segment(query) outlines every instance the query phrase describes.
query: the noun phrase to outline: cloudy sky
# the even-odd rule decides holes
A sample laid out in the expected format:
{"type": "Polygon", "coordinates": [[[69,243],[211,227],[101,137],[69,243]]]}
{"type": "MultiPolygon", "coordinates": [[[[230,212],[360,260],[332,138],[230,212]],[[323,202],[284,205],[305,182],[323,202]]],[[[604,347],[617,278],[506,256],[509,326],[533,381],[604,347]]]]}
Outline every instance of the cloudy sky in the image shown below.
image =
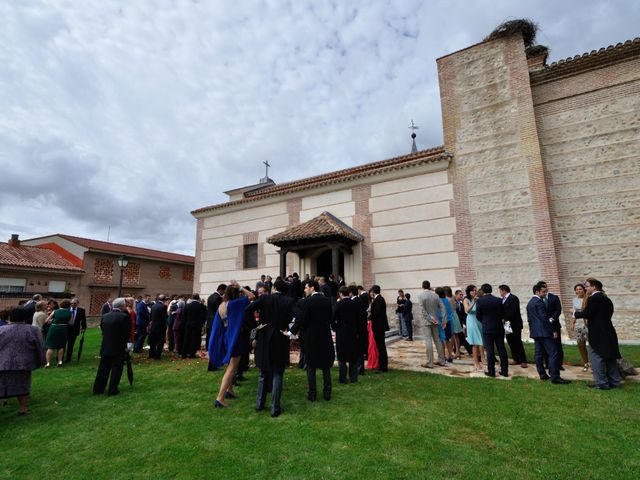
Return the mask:
{"type": "Polygon", "coordinates": [[[551,47],[550,62],[639,36],[640,2],[569,0],[412,1],[192,0],[123,1],[101,0],[4,0],[0,6],[0,241],[17,232],[23,239],[58,232],[105,240],[110,229],[110,241],[191,254],[194,250],[195,222],[189,211],[226,200],[223,191],[257,182],[264,173],[263,160],[271,163],[270,177],[280,182],[405,154],[410,150],[410,119],[419,125],[418,147],[425,148],[442,144],[441,117],[435,58],[478,42],[503,20],[526,17],[539,23],[538,43],[551,47]]]}

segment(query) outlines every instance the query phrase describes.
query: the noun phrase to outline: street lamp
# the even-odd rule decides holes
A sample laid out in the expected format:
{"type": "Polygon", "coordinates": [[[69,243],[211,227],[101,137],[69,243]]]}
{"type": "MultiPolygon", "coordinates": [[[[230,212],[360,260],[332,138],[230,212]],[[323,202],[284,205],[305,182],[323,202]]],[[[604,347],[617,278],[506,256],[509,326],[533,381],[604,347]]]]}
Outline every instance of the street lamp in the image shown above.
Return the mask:
{"type": "Polygon", "coordinates": [[[119,284],[118,293],[117,297],[120,298],[122,294],[123,278],[123,273],[128,264],[128,258],[123,254],[118,260],[118,264],[120,268],[120,277],[119,284]]]}

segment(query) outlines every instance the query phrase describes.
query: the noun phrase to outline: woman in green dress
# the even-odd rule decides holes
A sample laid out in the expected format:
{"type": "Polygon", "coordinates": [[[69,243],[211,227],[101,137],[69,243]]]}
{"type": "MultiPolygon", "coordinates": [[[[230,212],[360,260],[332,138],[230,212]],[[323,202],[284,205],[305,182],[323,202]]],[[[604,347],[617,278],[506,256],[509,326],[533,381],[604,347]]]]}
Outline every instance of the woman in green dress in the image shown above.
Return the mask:
{"type": "Polygon", "coordinates": [[[46,363],[45,368],[49,368],[51,360],[57,349],[57,366],[61,368],[64,351],[66,345],[69,327],[69,322],[71,318],[71,313],[69,309],[70,303],[69,299],[65,299],[60,302],[60,308],[52,311],[47,320],[50,325],[47,334],[45,345],[47,349],[46,354],[46,363]]]}

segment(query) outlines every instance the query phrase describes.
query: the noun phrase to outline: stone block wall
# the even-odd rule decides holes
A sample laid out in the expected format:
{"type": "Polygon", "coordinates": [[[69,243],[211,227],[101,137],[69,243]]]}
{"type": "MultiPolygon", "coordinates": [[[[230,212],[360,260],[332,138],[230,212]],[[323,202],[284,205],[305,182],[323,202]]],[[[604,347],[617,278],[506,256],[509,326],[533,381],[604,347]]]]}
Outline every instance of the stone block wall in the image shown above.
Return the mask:
{"type": "Polygon", "coordinates": [[[547,77],[545,81],[533,84],[532,91],[546,178],[549,185],[552,220],[557,242],[561,284],[561,297],[565,306],[570,308],[574,285],[591,275],[602,281],[615,306],[614,324],[621,339],[640,340],[640,182],[640,58],[636,55],[616,63],[589,69],[556,79],[547,77]]]}
{"type": "Polygon", "coordinates": [[[459,258],[459,265],[455,272],[455,283],[463,289],[468,284],[491,283],[495,289],[502,283],[508,284],[521,300],[523,309],[531,294],[531,285],[544,278],[555,292],[559,289],[557,258],[549,212],[548,191],[543,171],[535,120],[527,62],[521,36],[512,37],[479,44],[437,60],[440,81],[445,150],[454,154],[449,173],[453,189],[452,206],[456,224],[454,246],[459,258]]]}

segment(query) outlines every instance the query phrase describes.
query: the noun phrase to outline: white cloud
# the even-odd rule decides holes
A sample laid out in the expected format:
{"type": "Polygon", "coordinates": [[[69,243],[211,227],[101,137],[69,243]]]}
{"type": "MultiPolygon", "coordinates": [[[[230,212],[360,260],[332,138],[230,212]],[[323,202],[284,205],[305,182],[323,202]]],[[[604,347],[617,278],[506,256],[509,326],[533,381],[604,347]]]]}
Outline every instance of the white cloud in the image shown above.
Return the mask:
{"type": "Polygon", "coordinates": [[[271,177],[280,182],[402,154],[410,149],[408,123],[413,118],[420,127],[417,142],[422,149],[442,143],[440,105],[435,58],[479,41],[505,18],[528,17],[540,22],[539,41],[551,47],[554,60],[635,37],[639,6],[631,2],[513,2],[508,0],[467,2],[434,1],[281,2],[181,1],[113,2],[101,0],[61,1],[2,2],[0,10],[5,27],[0,30],[0,166],[5,173],[0,192],[0,240],[16,233],[27,236],[60,232],[104,239],[111,225],[111,240],[192,254],[194,246],[194,223],[189,210],[226,200],[223,191],[257,181],[263,174],[262,160],[272,163],[271,177]]]}

